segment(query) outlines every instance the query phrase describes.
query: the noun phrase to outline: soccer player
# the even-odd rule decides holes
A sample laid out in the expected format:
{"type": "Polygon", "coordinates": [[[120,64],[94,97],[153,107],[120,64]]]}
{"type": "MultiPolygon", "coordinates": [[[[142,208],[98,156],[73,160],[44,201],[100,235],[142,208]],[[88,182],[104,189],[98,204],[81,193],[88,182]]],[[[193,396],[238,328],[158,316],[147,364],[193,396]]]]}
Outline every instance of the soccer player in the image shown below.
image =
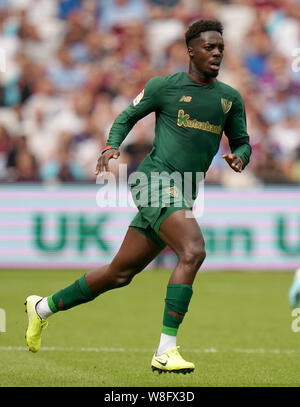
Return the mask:
{"type": "MultiPolygon", "coordinates": [[[[222,156],[234,171],[240,173],[249,161],[251,149],[247,132],[244,103],[238,91],[216,79],[222,61],[224,48],[222,24],[218,21],[200,20],[195,22],[187,29],[185,37],[189,59],[189,72],[181,72],[163,77],[155,77],[148,81],[144,89],[126,110],[117,117],[111,128],[106,147],[99,158],[96,169],[96,175],[101,174],[108,170],[109,159],[118,159],[120,145],[136,122],[152,112],[156,114],[155,136],[152,150],[139,166],[138,171],[146,174],[147,181],[154,172],[171,174],[175,171],[180,174],[190,173],[194,177],[190,179],[194,200],[197,187],[194,175],[198,173],[206,173],[214,156],[218,150],[223,131],[228,138],[231,152],[222,156]]],[[[48,297],[30,296],[25,301],[29,322],[25,338],[30,351],[37,352],[41,344],[41,333],[48,317],[53,314],[92,300],[107,291],[129,284],[135,275],[143,270],[160,252],[167,245],[177,254],[178,262],[171,275],[167,286],[160,341],[151,363],[152,369],[160,372],[192,372],[195,367],[193,363],[184,360],[180,354],[176,341],[177,331],[185,316],[193,293],[192,286],[196,275],[205,258],[205,249],[204,240],[198,223],[193,215],[191,201],[181,198],[180,189],[176,185],[166,190],[161,188],[154,182],[150,197],[137,205],[139,210],[129,227],[119,251],[110,264],[89,272],[67,287],[48,297]],[[160,204],[154,205],[149,204],[152,197],[160,204]],[[170,205],[163,204],[167,195],[170,199],[170,205]]],[[[131,185],[135,196],[149,190],[148,182],[131,185]]]]}
{"type": "Polygon", "coordinates": [[[300,268],[298,268],[295,272],[293,281],[290,287],[289,292],[289,301],[290,305],[292,308],[296,308],[299,302],[300,298],[300,268]]]}

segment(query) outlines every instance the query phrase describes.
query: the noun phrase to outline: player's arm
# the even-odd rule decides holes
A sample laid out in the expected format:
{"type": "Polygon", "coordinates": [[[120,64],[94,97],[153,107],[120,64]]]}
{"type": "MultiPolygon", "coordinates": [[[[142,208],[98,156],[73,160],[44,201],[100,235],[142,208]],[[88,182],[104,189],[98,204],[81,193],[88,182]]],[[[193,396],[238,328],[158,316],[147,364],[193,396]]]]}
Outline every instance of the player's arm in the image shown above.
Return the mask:
{"type": "Polygon", "coordinates": [[[244,103],[242,98],[239,93],[233,102],[233,103],[226,121],[224,129],[225,135],[228,137],[231,154],[223,154],[222,156],[227,162],[233,170],[237,172],[241,172],[246,166],[249,162],[252,150],[249,141],[249,137],[247,131],[245,108],[244,103]]]}
{"type": "Polygon", "coordinates": [[[162,94],[163,94],[163,87],[166,79],[162,77],[155,77],[148,81],[145,87],[129,106],[129,107],[122,112],[115,120],[110,130],[106,146],[99,157],[96,169],[96,175],[102,172],[108,170],[108,163],[111,158],[117,159],[120,155],[119,148],[121,144],[132,128],[138,121],[152,112],[160,110],[162,94]]]}

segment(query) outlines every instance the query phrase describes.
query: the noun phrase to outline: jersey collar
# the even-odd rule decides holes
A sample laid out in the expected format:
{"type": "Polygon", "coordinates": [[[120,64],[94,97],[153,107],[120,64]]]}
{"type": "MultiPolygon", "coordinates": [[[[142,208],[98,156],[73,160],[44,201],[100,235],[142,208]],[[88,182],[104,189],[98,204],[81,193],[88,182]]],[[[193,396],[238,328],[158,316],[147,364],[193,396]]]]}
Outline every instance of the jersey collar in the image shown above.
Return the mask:
{"type": "Polygon", "coordinates": [[[217,79],[215,78],[213,83],[211,84],[203,82],[201,82],[193,78],[192,77],[188,71],[187,73],[188,77],[194,82],[199,84],[207,86],[211,86],[211,87],[215,86],[217,79]]]}

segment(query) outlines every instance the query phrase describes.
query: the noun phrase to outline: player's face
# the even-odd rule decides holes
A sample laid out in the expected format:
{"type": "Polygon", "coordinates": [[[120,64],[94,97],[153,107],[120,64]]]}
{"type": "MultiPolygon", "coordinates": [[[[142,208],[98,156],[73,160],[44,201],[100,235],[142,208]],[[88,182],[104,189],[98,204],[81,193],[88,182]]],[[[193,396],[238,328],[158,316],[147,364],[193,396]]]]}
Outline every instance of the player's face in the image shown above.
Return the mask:
{"type": "Polygon", "coordinates": [[[188,47],[188,51],[190,58],[194,65],[196,69],[207,77],[215,77],[218,75],[221,63],[223,58],[224,44],[222,36],[219,32],[215,31],[209,31],[201,33],[200,37],[194,39],[190,42],[190,46],[188,47]]]}

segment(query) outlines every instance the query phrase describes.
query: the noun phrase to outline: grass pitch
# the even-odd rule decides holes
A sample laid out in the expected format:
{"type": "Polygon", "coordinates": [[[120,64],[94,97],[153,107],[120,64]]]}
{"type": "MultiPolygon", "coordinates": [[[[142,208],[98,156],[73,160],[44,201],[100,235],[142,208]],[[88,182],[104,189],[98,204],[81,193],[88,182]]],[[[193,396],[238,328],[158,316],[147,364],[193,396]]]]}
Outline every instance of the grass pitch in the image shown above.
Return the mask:
{"type": "Polygon", "coordinates": [[[83,274],[79,271],[24,271],[8,270],[0,272],[0,307],[6,311],[6,333],[0,333],[0,387],[72,386],[83,387],[89,386],[106,387],[160,387],[277,386],[299,386],[300,344],[300,333],[294,333],[291,328],[293,319],[287,300],[287,294],[293,277],[291,273],[275,273],[219,272],[199,273],[194,284],[194,292],[188,313],[179,331],[178,340],[183,357],[194,362],[196,366],[196,371],[188,375],[162,374],[153,373],[150,368],[151,359],[159,340],[166,287],[171,271],[161,270],[145,271],[136,277],[129,286],[109,292],[91,302],[65,312],[59,313],[49,319],[49,327],[44,331],[41,351],[35,354],[27,351],[24,338],[27,321],[23,303],[27,296],[33,294],[44,296],[51,294],[71,283],[83,274]]]}

